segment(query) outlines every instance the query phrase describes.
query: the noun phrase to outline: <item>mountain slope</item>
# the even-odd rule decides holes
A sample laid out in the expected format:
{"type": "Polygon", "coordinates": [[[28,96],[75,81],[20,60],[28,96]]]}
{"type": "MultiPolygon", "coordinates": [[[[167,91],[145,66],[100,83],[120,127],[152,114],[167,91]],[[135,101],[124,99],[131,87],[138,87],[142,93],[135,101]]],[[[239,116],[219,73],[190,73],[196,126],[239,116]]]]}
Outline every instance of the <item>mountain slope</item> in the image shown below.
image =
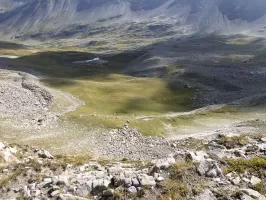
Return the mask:
{"type": "Polygon", "coordinates": [[[254,34],[264,35],[266,8],[266,2],[263,0],[253,0],[252,2],[248,0],[44,0],[13,0],[9,1],[5,0],[0,0],[0,8],[2,12],[0,15],[0,26],[2,35],[16,36],[17,35],[26,35],[30,33],[36,33],[59,32],[66,29],[73,29],[74,32],[77,25],[87,26],[89,28],[94,25],[116,27],[116,24],[130,23],[134,22],[139,23],[150,23],[171,24],[178,28],[182,27],[186,30],[184,34],[203,33],[217,33],[221,34],[247,32],[254,34]],[[252,30],[248,28],[252,26],[252,30]]]}

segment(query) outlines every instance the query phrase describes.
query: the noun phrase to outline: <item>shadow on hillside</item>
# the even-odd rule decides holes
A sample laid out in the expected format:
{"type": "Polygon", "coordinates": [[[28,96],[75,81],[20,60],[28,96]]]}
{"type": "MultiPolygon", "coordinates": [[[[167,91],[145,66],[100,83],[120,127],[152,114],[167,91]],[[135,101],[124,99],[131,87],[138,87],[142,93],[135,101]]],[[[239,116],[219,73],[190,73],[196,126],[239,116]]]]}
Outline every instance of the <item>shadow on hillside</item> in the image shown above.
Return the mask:
{"type": "Polygon", "coordinates": [[[27,46],[20,44],[12,43],[10,42],[0,41],[0,49],[16,50],[21,49],[26,49],[27,47],[27,46]]]}
{"type": "Polygon", "coordinates": [[[33,71],[39,72],[40,74],[48,76],[48,77],[68,79],[74,78],[83,79],[88,79],[96,76],[103,77],[107,76],[112,73],[116,73],[120,74],[125,69],[128,64],[142,54],[141,52],[131,53],[123,53],[115,55],[97,55],[89,53],[81,52],[69,51],[64,52],[43,52],[21,57],[17,59],[8,60],[8,65],[14,69],[28,72],[33,71]],[[98,57],[104,60],[108,61],[108,63],[102,64],[94,64],[90,65],[74,64],[72,63],[78,61],[91,60],[98,57]]]}
{"type": "MultiPolygon", "coordinates": [[[[199,53],[215,53],[219,52],[223,55],[228,54],[234,54],[245,55],[254,54],[263,47],[263,39],[259,38],[250,43],[246,43],[240,36],[236,37],[220,37],[211,36],[203,38],[193,38],[183,41],[177,39],[161,42],[145,47],[134,52],[125,52],[114,55],[99,55],[83,52],[69,51],[61,52],[42,52],[27,56],[24,56],[17,59],[9,60],[9,65],[16,69],[23,71],[36,71],[51,78],[44,81],[53,86],[67,86],[75,84],[75,79],[81,79],[86,80],[98,78],[102,80],[107,79],[110,74],[125,74],[126,69],[130,68],[132,63],[139,65],[137,73],[130,73],[130,75],[140,77],[154,77],[154,74],[160,75],[166,83],[168,89],[174,93],[178,92],[179,88],[184,87],[186,83],[193,83],[192,85],[200,84],[229,94],[233,92],[235,93],[243,89],[220,76],[204,75],[200,73],[188,73],[183,76],[174,76],[165,78],[164,74],[168,73],[168,69],[164,67],[162,68],[146,68],[142,65],[146,59],[157,55],[150,55],[150,50],[163,45],[167,51],[161,50],[158,55],[170,59],[173,57],[185,55],[189,57],[199,53]],[[109,62],[108,63],[99,65],[74,65],[73,62],[77,61],[90,60],[99,57],[109,62]],[[241,38],[234,43],[227,42],[236,39],[241,38]],[[173,81],[173,79],[178,80],[183,79],[185,82],[173,81]],[[168,49],[172,52],[168,54],[168,49]]],[[[229,74],[231,77],[231,71],[235,65],[241,66],[254,66],[259,59],[263,63],[262,59],[264,55],[258,55],[252,60],[246,63],[241,62],[235,63],[229,62],[225,64],[221,64],[213,62],[196,60],[187,60],[185,64],[181,64],[180,68],[186,70],[192,65],[199,66],[204,70],[218,70],[217,73],[229,74]]],[[[136,100],[132,99],[126,106],[124,110],[132,110],[136,109],[136,100]]],[[[243,68],[244,72],[240,68],[239,72],[247,74],[247,81],[249,78],[247,68],[243,68]]],[[[172,100],[161,101],[166,104],[173,104],[172,100]]],[[[244,81],[236,76],[234,80],[244,81]]],[[[154,96],[156,102],[157,100],[158,96],[154,96]]]]}

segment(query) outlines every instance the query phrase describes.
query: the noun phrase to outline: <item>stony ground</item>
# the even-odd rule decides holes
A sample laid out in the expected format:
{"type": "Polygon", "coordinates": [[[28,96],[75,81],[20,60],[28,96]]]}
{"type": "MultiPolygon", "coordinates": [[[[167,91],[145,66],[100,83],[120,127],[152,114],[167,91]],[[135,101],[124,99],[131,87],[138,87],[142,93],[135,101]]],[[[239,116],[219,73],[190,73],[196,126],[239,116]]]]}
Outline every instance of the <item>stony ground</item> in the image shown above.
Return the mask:
{"type": "Polygon", "coordinates": [[[198,146],[197,148],[202,150],[195,151],[181,144],[192,142],[192,140],[182,141],[176,141],[169,144],[173,149],[173,153],[166,156],[160,159],[149,159],[146,161],[132,161],[129,159],[125,159],[118,161],[93,161],[88,156],[78,157],[73,157],[66,155],[61,155],[53,156],[47,151],[38,147],[11,145],[0,143],[0,159],[1,163],[0,176],[0,183],[1,199],[81,199],[158,199],[162,200],[166,199],[217,200],[250,200],[257,199],[262,200],[266,199],[266,187],[265,183],[266,163],[266,135],[240,136],[235,136],[229,137],[222,135],[213,140],[197,141],[198,146]]]}
{"type": "Polygon", "coordinates": [[[0,72],[0,117],[12,119],[12,125],[28,127],[26,126],[36,127],[44,125],[49,125],[55,121],[61,115],[74,110],[79,106],[84,103],[76,99],[69,94],[64,93],[60,92],[63,97],[73,102],[73,105],[63,108],[55,112],[50,110],[50,109],[55,102],[55,96],[54,98],[55,91],[47,88],[39,83],[39,79],[31,74],[26,73],[17,71],[1,69],[0,72]]]}

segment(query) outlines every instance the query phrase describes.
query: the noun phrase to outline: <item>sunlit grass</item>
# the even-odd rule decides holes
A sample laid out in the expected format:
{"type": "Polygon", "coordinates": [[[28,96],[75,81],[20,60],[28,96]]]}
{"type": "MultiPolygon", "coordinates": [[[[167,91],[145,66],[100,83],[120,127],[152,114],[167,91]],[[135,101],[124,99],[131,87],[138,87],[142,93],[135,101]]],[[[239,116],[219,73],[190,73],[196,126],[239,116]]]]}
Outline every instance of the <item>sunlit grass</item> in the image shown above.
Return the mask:
{"type": "Polygon", "coordinates": [[[170,112],[187,111],[191,109],[189,106],[191,98],[194,90],[181,88],[174,91],[168,88],[166,84],[162,80],[153,78],[138,78],[116,74],[111,74],[105,77],[93,77],[86,80],[74,80],[69,84],[65,84],[64,80],[56,79],[49,79],[43,80],[48,84],[66,92],[67,92],[84,101],[86,105],[79,108],[72,114],[83,115],[99,114],[112,115],[118,114],[141,115],[155,115],[170,112]]]}

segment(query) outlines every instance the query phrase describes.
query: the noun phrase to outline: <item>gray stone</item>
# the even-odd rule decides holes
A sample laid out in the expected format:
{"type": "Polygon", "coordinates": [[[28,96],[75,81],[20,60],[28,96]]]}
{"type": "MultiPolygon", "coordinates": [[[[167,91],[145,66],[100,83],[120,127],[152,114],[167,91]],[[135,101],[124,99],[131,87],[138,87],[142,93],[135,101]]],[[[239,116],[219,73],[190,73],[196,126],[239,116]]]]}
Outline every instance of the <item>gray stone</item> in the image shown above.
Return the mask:
{"type": "Polygon", "coordinates": [[[137,191],[136,187],[132,186],[128,188],[127,187],[127,192],[134,194],[138,192],[137,191]]]}
{"type": "Polygon", "coordinates": [[[266,144],[259,144],[257,145],[260,151],[265,152],[266,150],[266,144]]]}
{"type": "Polygon", "coordinates": [[[216,198],[213,194],[209,189],[206,189],[205,191],[198,196],[197,195],[196,200],[216,200],[216,198]]]}
{"type": "Polygon", "coordinates": [[[252,176],[250,182],[252,186],[254,186],[260,183],[261,183],[261,179],[254,176],[252,176]]]}
{"type": "Polygon", "coordinates": [[[207,160],[202,160],[199,165],[197,169],[199,173],[201,176],[214,177],[220,176],[222,175],[222,171],[218,165],[219,164],[215,161],[211,159],[205,159],[207,160]]]}
{"type": "Polygon", "coordinates": [[[96,180],[96,179],[92,181],[92,187],[93,189],[99,186],[99,180],[96,180]]]}
{"type": "Polygon", "coordinates": [[[266,200],[266,197],[265,196],[261,196],[257,199],[260,200],[266,200]]]}
{"type": "Polygon", "coordinates": [[[43,182],[44,181],[45,182],[52,183],[52,178],[44,178],[43,182]]]}
{"type": "Polygon", "coordinates": [[[245,194],[243,194],[240,196],[240,200],[253,200],[255,199],[245,194]]]}
{"type": "Polygon", "coordinates": [[[52,192],[51,195],[52,197],[56,196],[60,194],[60,191],[58,190],[56,190],[52,192]]]}
{"type": "Polygon", "coordinates": [[[125,181],[124,185],[125,187],[129,187],[132,186],[132,179],[130,178],[125,178],[125,180],[123,181],[125,181]]]}
{"type": "Polygon", "coordinates": [[[244,178],[241,179],[246,183],[250,183],[250,180],[249,179],[244,177],[244,178]]]}
{"type": "Polygon", "coordinates": [[[46,181],[42,182],[35,187],[42,189],[40,188],[45,188],[50,186],[51,184],[51,182],[44,182],[46,181]]]}
{"type": "Polygon", "coordinates": [[[132,178],[132,185],[136,187],[140,186],[140,183],[137,178],[132,178]]]}
{"type": "Polygon", "coordinates": [[[83,185],[78,185],[75,192],[75,195],[82,197],[87,197],[90,193],[92,191],[89,191],[87,186],[83,185]]]}
{"type": "Polygon", "coordinates": [[[155,180],[159,182],[161,182],[165,180],[164,177],[159,176],[159,178],[158,176],[155,180]]]}
{"type": "Polygon", "coordinates": [[[239,185],[241,180],[240,177],[235,177],[237,178],[234,178],[231,182],[235,185],[239,185]]]}
{"type": "Polygon", "coordinates": [[[37,189],[38,190],[32,190],[31,192],[31,196],[34,197],[38,197],[41,193],[41,191],[37,189]]]}
{"type": "Polygon", "coordinates": [[[256,191],[251,189],[248,189],[244,188],[246,189],[241,189],[241,192],[242,190],[245,194],[246,193],[251,196],[258,198],[262,196],[259,192],[256,191]]]}
{"type": "Polygon", "coordinates": [[[60,200],[89,200],[86,198],[75,196],[71,194],[60,194],[59,197],[60,200]]]}
{"type": "Polygon", "coordinates": [[[60,175],[62,176],[58,176],[58,180],[57,184],[62,185],[69,185],[68,176],[64,175],[60,175]]]}
{"type": "Polygon", "coordinates": [[[141,185],[144,186],[155,186],[156,184],[155,180],[154,179],[152,176],[149,176],[145,174],[143,175],[139,175],[139,180],[141,185]]]}
{"type": "Polygon", "coordinates": [[[46,150],[41,149],[40,151],[39,149],[38,156],[42,158],[54,159],[54,157],[46,150]]]}
{"type": "Polygon", "coordinates": [[[155,165],[157,168],[162,169],[167,169],[173,164],[176,162],[174,157],[170,155],[168,158],[153,160],[151,163],[155,165]]]}
{"type": "Polygon", "coordinates": [[[187,157],[186,155],[186,159],[190,160],[194,162],[199,162],[203,160],[209,156],[204,152],[202,151],[196,151],[198,152],[193,153],[195,152],[188,152],[187,157]]]}

